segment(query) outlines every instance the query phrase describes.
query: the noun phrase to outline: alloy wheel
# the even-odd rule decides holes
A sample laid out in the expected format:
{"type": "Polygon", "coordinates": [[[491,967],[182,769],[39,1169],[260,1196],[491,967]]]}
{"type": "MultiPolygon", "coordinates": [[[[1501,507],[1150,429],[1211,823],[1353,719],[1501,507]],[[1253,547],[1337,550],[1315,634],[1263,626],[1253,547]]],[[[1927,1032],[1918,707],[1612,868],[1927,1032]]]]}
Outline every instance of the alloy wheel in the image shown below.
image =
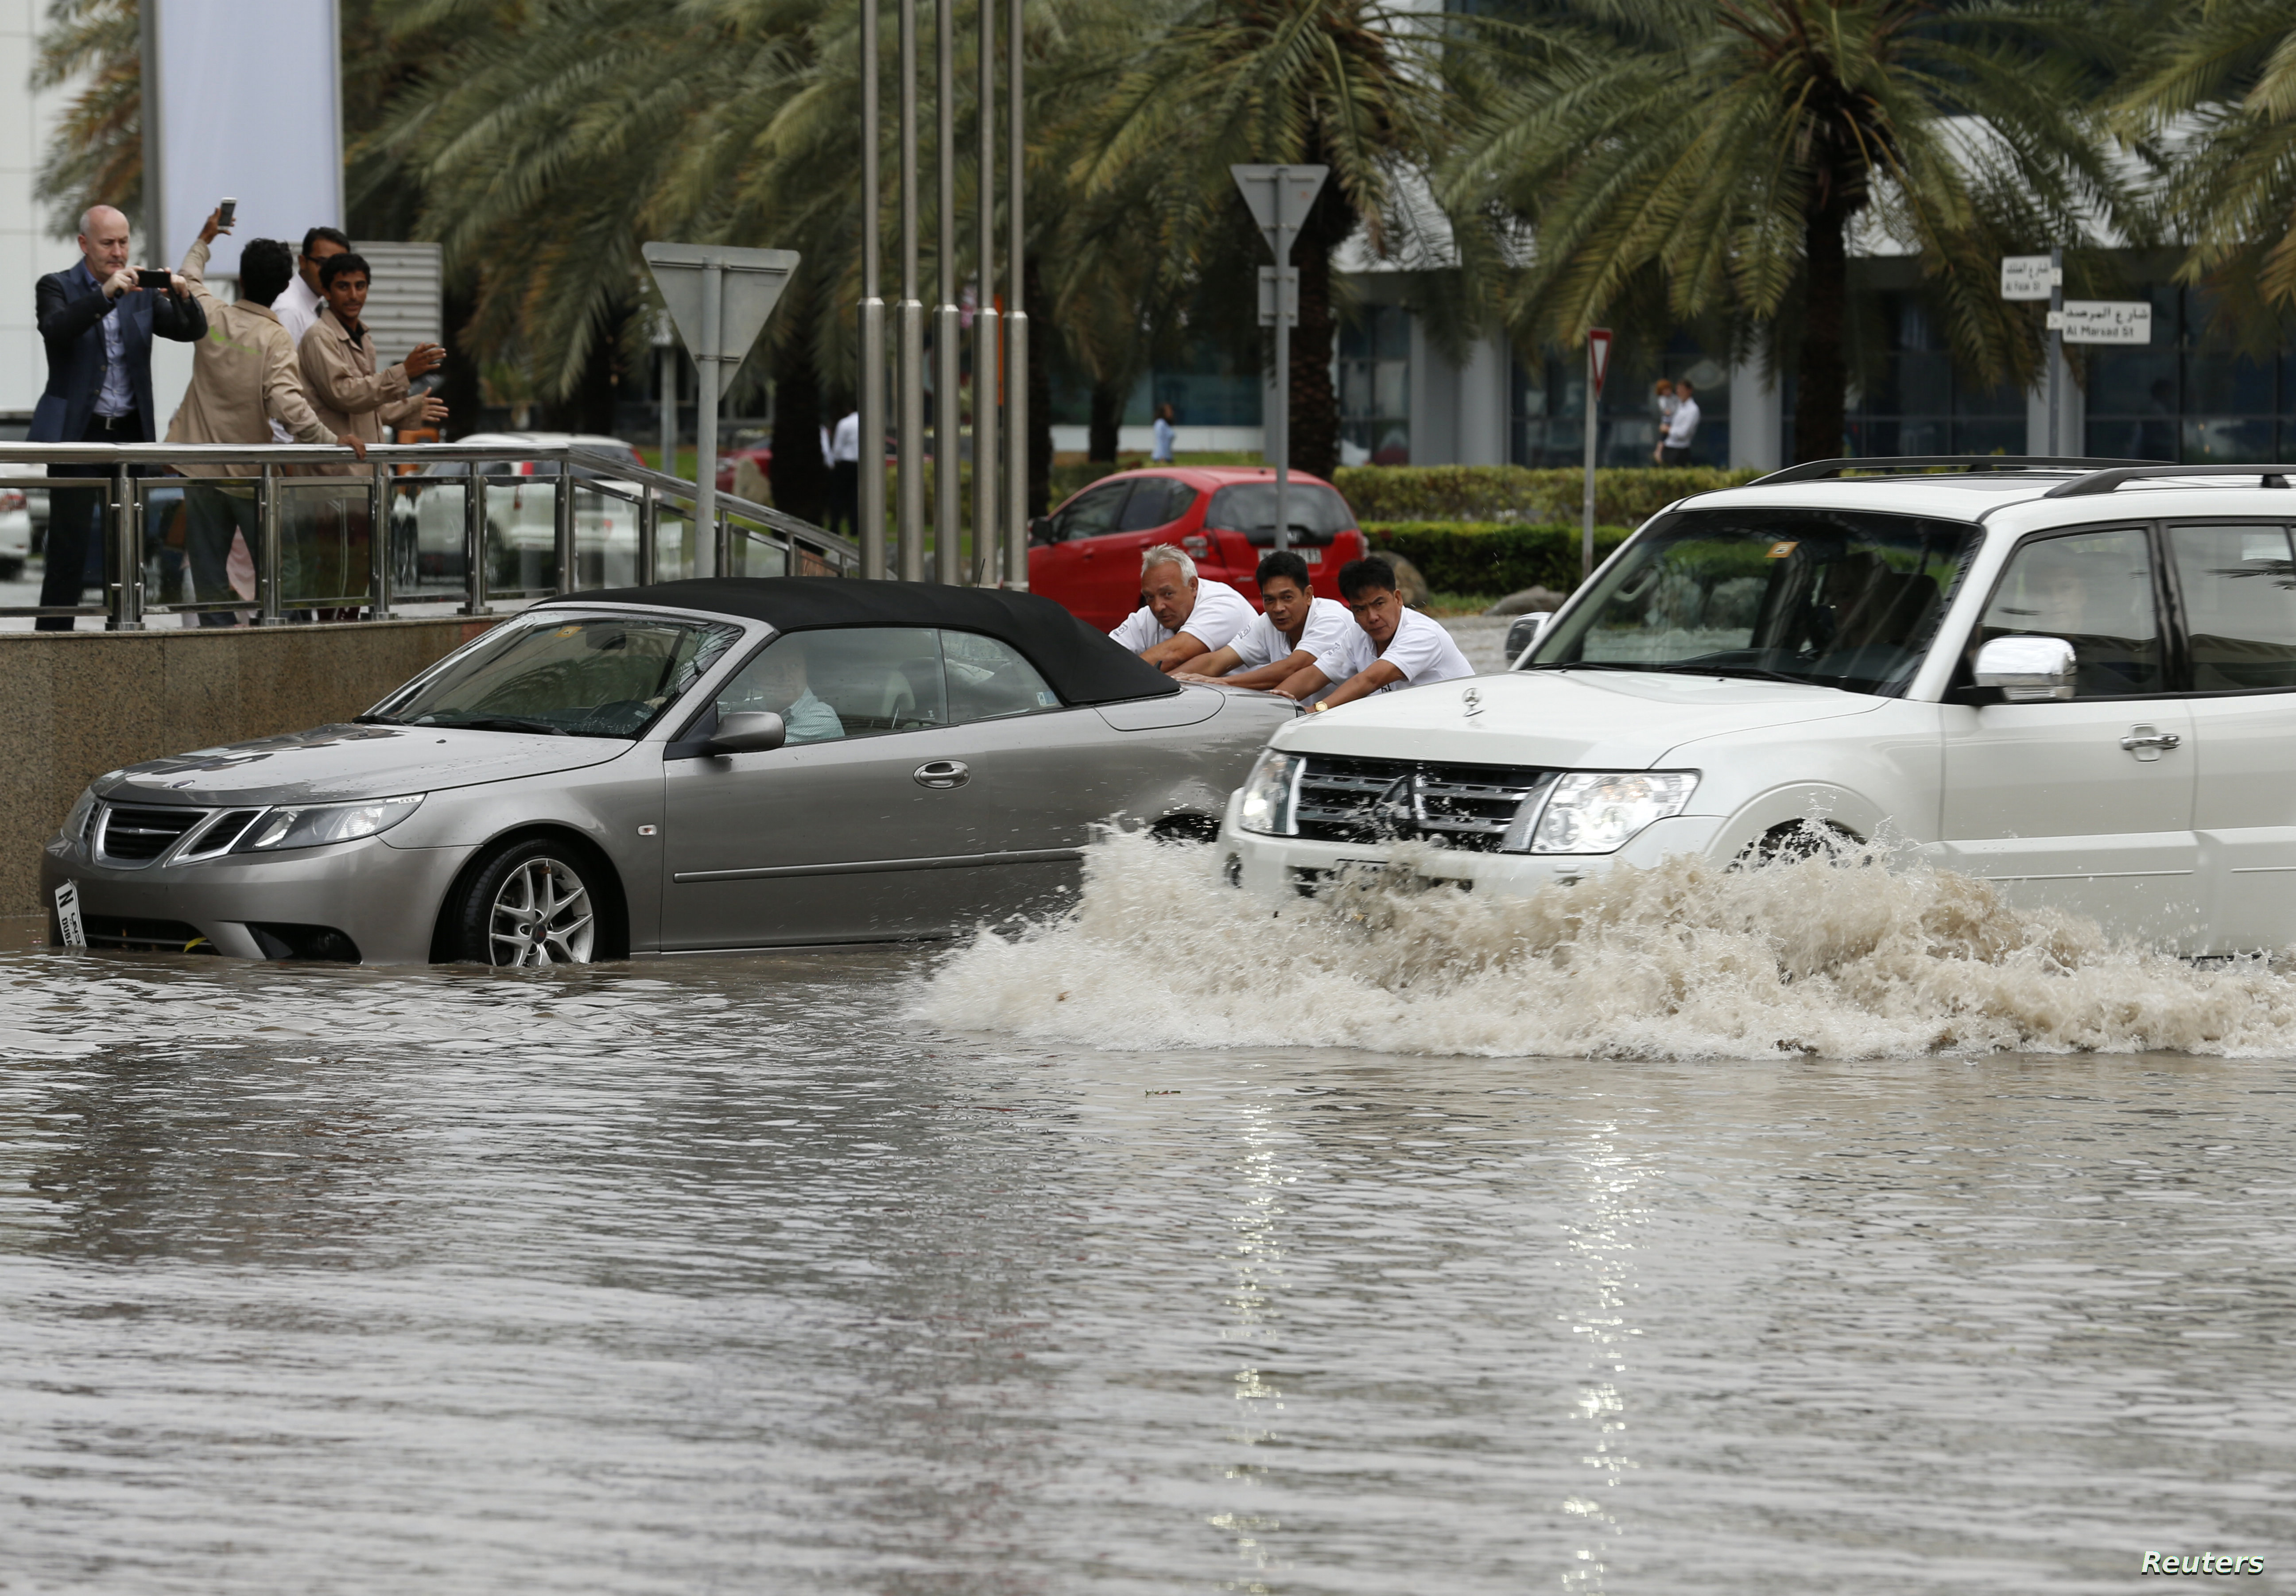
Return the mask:
{"type": "Polygon", "coordinates": [[[576,871],[558,859],[544,856],[524,860],[506,876],[496,893],[488,921],[489,962],[497,967],[591,962],[596,919],[588,888],[576,871]]]}

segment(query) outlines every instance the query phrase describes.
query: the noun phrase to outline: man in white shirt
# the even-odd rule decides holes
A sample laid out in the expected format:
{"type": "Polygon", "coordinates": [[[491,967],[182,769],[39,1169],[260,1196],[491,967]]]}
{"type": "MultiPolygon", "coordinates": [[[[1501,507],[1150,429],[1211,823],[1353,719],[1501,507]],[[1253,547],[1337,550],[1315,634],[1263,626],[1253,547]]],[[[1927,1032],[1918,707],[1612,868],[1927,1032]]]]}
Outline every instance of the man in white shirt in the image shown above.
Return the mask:
{"type": "Polygon", "coordinates": [[[841,530],[847,536],[857,536],[857,493],[860,456],[860,430],[858,412],[854,410],[839,421],[830,436],[826,452],[831,471],[831,483],[829,530],[841,530]]]}
{"type": "Polygon", "coordinates": [[[1677,381],[1677,405],[1667,426],[1663,453],[1663,463],[1669,466],[1687,466],[1690,462],[1691,448],[1701,421],[1701,410],[1693,396],[1693,385],[1686,378],[1677,381]]]}
{"type": "Polygon", "coordinates": [[[1339,573],[1339,585],[1357,626],[1353,635],[1283,683],[1277,692],[1302,701],[1321,696],[1313,708],[1319,713],[1374,693],[1470,676],[1474,672],[1447,631],[1436,621],[1402,604],[1392,565],[1374,555],[1349,562],[1339,573]]]}
{"type": "Polygon", "coordinates": [[[1259,564],[1255,576],[1265,610],[1227,645],[1190,663],[1180,675],[1184,680],[1217,681],[1230,686],[1272,690],[1341,644],[1357,628],[1346,605],[1313,595],[1308,568],[1300,555],[1288,550],[1270,552],[1259,564]]]}
{"type": "Polygon", "coordinates": [[[1172,673],[1187,662],[1226,647],[1258,617],[1251,604],[1232,587],[1218,580],[1200,581],[1193,558],[1177,545],[1157,544],[1144,552],[1141,581],[1145,605],[1109,633],[1112,639],[1160,669],[1172,673]]]}

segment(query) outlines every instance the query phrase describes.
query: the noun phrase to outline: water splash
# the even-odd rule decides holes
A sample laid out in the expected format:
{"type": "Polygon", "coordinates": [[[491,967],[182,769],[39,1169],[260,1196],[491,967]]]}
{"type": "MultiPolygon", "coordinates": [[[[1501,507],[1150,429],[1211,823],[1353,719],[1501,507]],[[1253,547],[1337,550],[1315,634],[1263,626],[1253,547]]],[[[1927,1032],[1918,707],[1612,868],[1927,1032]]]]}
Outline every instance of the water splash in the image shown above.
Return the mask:
{"type": "Polygon", "coordinates": [[[917,1016],[938,1026],[1108,1048],[1339,1046],[1390,1052],[1644,1058],[1882,1057],[1955,1052],[2168,1050],[2225,1055],[2284,1054],[2296,1048],[2296,987],[2262,958],[2199,963],[2112,941],[2092,921],[2012,905],[1986,882],[1846,844],[1751,871],[1684,857],[1648,870],[1627,868],[1521,896],[1427,887],[1409,855],[1277,909],[1219,882],[1214,851],[1118,835],[1092,847],[1081,899],[1072,912],[1009,937],[985,932],[940,962],[917,1002],[917,1016]]]}

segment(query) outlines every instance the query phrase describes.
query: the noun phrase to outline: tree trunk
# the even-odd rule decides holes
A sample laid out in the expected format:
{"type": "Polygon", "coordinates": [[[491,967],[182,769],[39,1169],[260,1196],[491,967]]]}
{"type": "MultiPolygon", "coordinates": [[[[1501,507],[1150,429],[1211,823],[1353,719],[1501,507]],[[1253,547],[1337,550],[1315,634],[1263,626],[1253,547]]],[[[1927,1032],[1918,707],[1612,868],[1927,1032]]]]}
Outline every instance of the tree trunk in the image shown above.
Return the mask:
{"type": "Polygon", "coordinates": [[[1024,255],[1024,306],[1029,316],[1029,343],[1026,385],[1028,413],[1028,453],[1027,514],[1032,518],[1049,512],[1054,456],[1048,356],[1054,333],[1043,308],[1046,302],[1034,256],[1024,255]]]}
{"type": "MultiPolygon", "coordinates": [[[[821,392],[810,334],[811,316],[800,315],[785,329],[774,356],[774,410],[771,442],[773,456],[769,476],[775,508],[817,525],[824,521],[829,511],[830,470],[820,447],[821,392]]],[[[809,289],[791,309],[810,310],[813,298],[809,289]]]]}
{"type": "Polygon", "coordinates": [[[1795,463],[1840,457],[1845,450],[1847,373],[1843,346],[1846,327],[1846,235],[1849,212],[1831,204],[1810,216],[1806,222],[1807,286],[1797,375],[1794,449],[1795,463]]]}
{"type": "Polygon", "coordinates": [[[1340,414],[1332,378],[1335,323],[1332,307],[1331,256],[1353,229],[1354,215],[1336,184],[1327,182],[1294,246],[1292,262],[1299,273],[1299,321],[1291,336],[1289,466],[1329,479],[1339,464],[1340,414]]]}
{"type": "Polygon", "coordinates": [[[1128,390],[1096,381],[1091,392],[1087,460],[1097,462],[1115,462],[1118,456],[1120,422],[1128,390]]]}

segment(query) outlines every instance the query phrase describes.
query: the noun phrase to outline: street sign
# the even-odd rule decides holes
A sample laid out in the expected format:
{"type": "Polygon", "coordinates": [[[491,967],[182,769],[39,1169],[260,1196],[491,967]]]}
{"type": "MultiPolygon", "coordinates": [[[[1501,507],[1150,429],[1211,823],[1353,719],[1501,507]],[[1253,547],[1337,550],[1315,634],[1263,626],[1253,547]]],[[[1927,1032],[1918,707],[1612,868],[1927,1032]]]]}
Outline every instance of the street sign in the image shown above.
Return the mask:
{"type": "Polygon", "coordinates": [[[1589,328],[1587,340],[1593,389],[1595,397],[1600,398],[1605,379],[1613,335],[1608,328],[1589,328]]]}
{"type": "Polygon", "coordinates": [[[2065,342],[2085,344],[2150,344],[2152,305],[2145,301],[2063,301],[2062,311],[2049,312],[2048,330],[2061,331],[2065,342]]]}
{"type": "Polygon", "coordinates": [[[1297,268],[1262,266],[1259,270],[1259,320],[1261,326],[1275,326],[1279,306],[1286,324],[1294,327],[1298,326],[1298,292],[1299,276],[1297,268]]]}
{"type": "Polygon", "coordinates": [[[2050,255],[2005,257],[2001,261],[2000,298],[2009,301],[2048,301],[2053,288],[2062,284],[2062,269],[2054,266],[2050,255]]]}
{"type": "Polygon", "coordinates": [[[1229,168],[1279,266],[1289,265],[1293,242],[1328,176],[1328,167],[1318,165],[1261,165],[1236,164],[1229,168]]]}

